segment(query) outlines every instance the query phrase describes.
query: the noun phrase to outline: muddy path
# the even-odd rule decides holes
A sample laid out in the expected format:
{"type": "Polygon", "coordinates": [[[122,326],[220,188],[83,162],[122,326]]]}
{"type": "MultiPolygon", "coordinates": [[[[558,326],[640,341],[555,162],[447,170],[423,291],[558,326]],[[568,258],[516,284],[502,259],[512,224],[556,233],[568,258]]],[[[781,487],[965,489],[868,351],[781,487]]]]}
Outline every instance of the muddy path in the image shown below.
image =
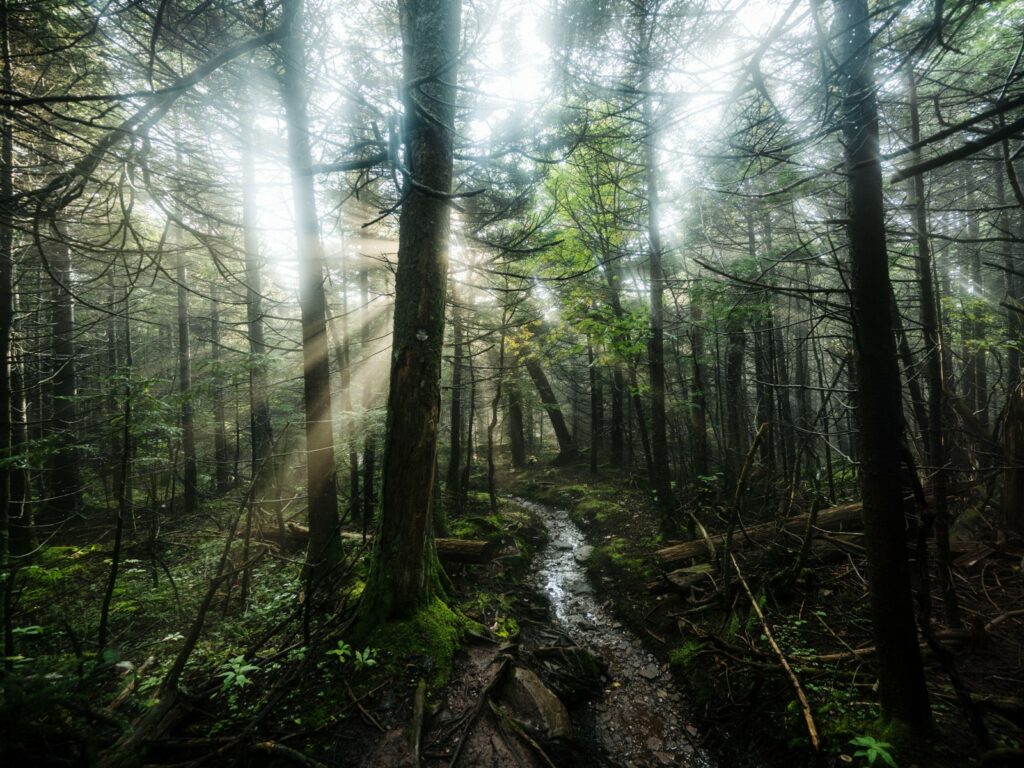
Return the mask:
{"type": "Polygon", "coordinates": [[[607,682],[601,695],[588,701],[572,713],[579,736],[593,742],[613,765],[634,768],[660,766],[711,767],[713,762],[696,746],[697,733],[687,713],[683,696],[675,685],[667,665],[660,662],[645,649],[639,637],[615,617],[596,594],[587,576],[585,562],[590,553],[584,534],[563,509],[515,498],[515,502],[544,520],[550,539],[535,559],[535,588],[550,601],[552,618],[557,628],[576,644],[591,651],[607,664],[607,682]]]}

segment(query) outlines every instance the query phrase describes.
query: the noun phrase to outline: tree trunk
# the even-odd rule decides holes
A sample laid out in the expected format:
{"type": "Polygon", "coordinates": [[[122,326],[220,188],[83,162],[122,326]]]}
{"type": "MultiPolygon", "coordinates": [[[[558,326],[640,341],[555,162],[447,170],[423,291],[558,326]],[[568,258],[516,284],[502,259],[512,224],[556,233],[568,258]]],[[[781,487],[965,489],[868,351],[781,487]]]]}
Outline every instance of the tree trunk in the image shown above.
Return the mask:
{"type": "Polygon", "coordinates": [[[52,298],[52,361],[51,375],[52,389],[52,434],[58,443],[49,463],[50,475],[48,508],[55,522],[66,520],[77,511],[79,504],[79,467],[77,441],[77,365],[75,342],[74,300],[71,292],[72,268],[70,251],[61,223],[55,218],[50,221],[49,239],[43,241],[42,250],[54,282],[52,298]]]}
{"type": "MultiPolygon", "coordinates": [[[[913,207],[913,217],[916,233],[918,284],[920,296],[921,317],[928,384],[928,408],[926,442],[928,463],[933,473],[932,486],[934,490],[935,534],[940,587],[943,594],[945,619],[951,628],[959,628],[961,624],[960,613],[951,568],[944,418],[945,383],[942,348],[929,237],[928,219],[923,174],[913,177],[910,201],[913,207]]],[[[909,83],[911,130],[911,142],[915,144],[920,141],[920,126],[915,78],[911,67],[908,73],[909,83]]],[[[911,163],[920,162],[920,150],[911,152],[911,163]]]]}
{"type": "Polygon", "coordinates": [[[744,360],[746,337],[744,326],[738,310],[731,310],[726,321],[727,345],[725,383],[724,391],[725,397],[723,405],[725,410],[727,462],[730,482],[737,482],[741,464],[747,445],[744,412],[745,396],[744,383],[744,360]]]}
{"type": "Polygon", "coordinates": [[[496,516],[498,512],[496,480],[495,442],[494,438],[498,422],[499,407],[502,395],[502,385],[505,363],[505,347],[506,343],[505,330],[508,324],[508,311],[506,310],[502,325],[498,357],[495,368],[495,388],[491,408],[490,419],[487,429],[487,484],[491,514],[496,516]]]}
{"type": "MultiPolygon", "coordinates": [[[[11,670],[16,653],[10,608],[14,591],[14,570],[11,566],[11,526],[14,515],[11,495],[12,453],[12,389],[10,377],[11,339],[14,314],[13,301],[13,257],[14,233],[11,207],[6,204],[0,205],[0,573],[3,579],[4,611],[4,669],[11,670]]],[[[5,202],[13,197],[13,108],[5,103],[0,108],[0,194],[5,202]]],[[[4,92],[13,92],[13,78],[9,37],[10,31],[7,0],[0,0],[0,54],[3,58],[2,73],[4,92]]]]}
{"type": "Polygon", "coordinates": [[[468,391],[469,397],[467,419],[466,441],[464,450],[465,458],[460,472],[455,509],[459,514],[467,508],[470,480],[474,459],[474,423],[476,416],[476,406],[477,384],[474,363],[472,342],[468,341],[465,348],[466,370],[468,377],[468,391]]]}
{"type": "Polygon", "coordinates": [[[521,393],[519,387],[518,377],[514,375],[507,388],[509,433],[513,467],[520,469],[525,467],[527,463],[527,453],[524,432],[524,413],[521,393]]]}
{"type": "Polygon", "coordinates": [[[183,514],[190,515],[196,510],[198,498],[198,482],[191,383],[191,366],[189,300],[186,248],[182,241],[180,228],[171,222],[172,234],[170,240],[176,252],[177,316],[178,358],[178,389],[182,399],[180,417],[182,433],[181,444],[182,457],[183,503],[183,514]]]}
{"type": "Polygon", "coordinates": [[[221,371],[220,305],[218,288],[215,286],[211,288],[210,308],[211,312],[211,340],[213,368],[213,407],[215,490],[218,495],[226,493],[230,487],[231,468],[226,427],[225,383],[221,371]]]}
{"type": "Polygon", "coordinates": [[[259,247],[256,178],[254,165],[252,123],[248,116],[240,121],[242,172],[242,214],[244,259],[246,290],[246,314],[249,351],[249,393],[251,454],[250,477],[257,478],[257,486],[252,495],[257,503],[261,503],[275,474],[268,466],[261,469],[268,457],[273,443],[273,433],[267,379],[266,346],[264,336],[262,269],[259,247]]]}
{"type": "Polygon", "coordinates": [[[326,316],[326,301],[324,289],[325,259],[320,237],[311,164],[306,95],[302,0],[285,0],[284,9],[290,20],[290,30],[282,42],[283,74],[282,92],[288,135],[288,152],[294,201],[299,269],[299,291],[303,344],[303,385],[305,414],[306,466],[310,538],[306,564],[306,575],[312,585],[324,579],[340,560],[339,520],[335,487],[335,472],[326,316]]]}
{"type": "Polygon", "coordinates": [[[609,450],[609,459],[612,465],[618,467],[623,466],[624,460],[623,442],[624,428],[624,401],[626,385],[620,365],[616,363],[612,367],[610,443],[609,450]]]}
{"type": "Polygon", "coordinates": [[[452,309],[453,343],[450,424],[450,444],[449,461],[446,476],[446,492],[453,503],[458,495],[457,490],[459,486],[461,455],[462,418],[463,332],[460,311],[452,288],[452,309]]]}
{"type": "MultiPolygon", "coordinates": [[[[361,495],[362,507],[361,516],[365,535],[373,523],[377,498],[375,488],[376,466],[376,446],[375,431],[372,427],[368,415],[374,404],[374,393],[373,380],[368,376],[364,376],[362,388],[362,405],[364,429],[362,486],[361,495]]],[[[369,268],[365,260],[360,266],[359,275],[360,297],[362,306],[361,315],[360,348],[364,363],[370,359],[369,347],[371,338],[370,315],[369,268]]]]}
{"type": "Polygon", "coordinates": [[[899,372],[890,312],[877,309],[888,305],[891,288],[886,245],[876,97],[870,52],[871,34],[866,0],[835,0],[840,46],[838,57],[842,104],[842,121],[848,190],[848,235],[852,275],[853,324],[857,354],[858,407],[865,536],[873,627],[878,655],[882,720],[900,722],[920,735],[931,729],[931,713],[917,638],[907,559],[900,448],[903,439],[899,372]]]}
{"type": "Polygon", "coordinates": [[[450,209],[447,202],[437,196],[450,193],[453,175],[453,138],[461,7],[460,0],[420,0],[399,3],[403,39],[404,119],[402,127],[406,162],[416,185],[435,191],[427,195],[406,179],[400,218],[392,359],[381,494],[381,521],[374,560],[361,607],[363,625],[409,616],[436,596],[436,559],[431,528],[446,293],[450,209]]]}
{"type": "MultiPolygon", "coordinates": [[[[648,342],[648,358],[651,393],[651,454],[650,475],[652,488],[660,512],[662,529],[668,530],[674,529],[675,505],[671,488],[671,471],[669,466],[665,388],[664,337],[664,312],[663,301],[664,279],[662,259],[663,252],[659,228],[658,210],[657,139],[652,91],[650,79],[650,62],[644,61],[645,72],[643,88],[643,121],[646,132],[644,139],[644,158],[647,199],[647,229],[649,253],[650,311],[650,334],[648,342]]],[[[646,17],[643,58],[647,59],[655,18],[646,17]]]]}
{"type": "Polygon", "coordinates": [[[601,381],[592,344],[588,339],[588,364],[590,392],[590,472],[597,474],[599,459],[599,454],[603,429],[603,403],[601,381]]]}
{"type": "Polygon", "coordinates": [[[690,413],[691,449],[693,453],[694,480],[708,476],[710,472],[707,433],[707,404],[705,380],[703,370],[704,342],[703,316],[701,308],[691,304],[691,321],[689,333],[692,364],[692,395],[690,413]]]}
{"type": "Polygon", "coordinates": [[[555,464],[569,464],[578,457],[578,451],[566,424],[556,397],[548,379],[538,359],[531,355],[523,362],[537,390],[542,404],[547,413],[557,440],[560,454],[556,457],[555,464]]]}

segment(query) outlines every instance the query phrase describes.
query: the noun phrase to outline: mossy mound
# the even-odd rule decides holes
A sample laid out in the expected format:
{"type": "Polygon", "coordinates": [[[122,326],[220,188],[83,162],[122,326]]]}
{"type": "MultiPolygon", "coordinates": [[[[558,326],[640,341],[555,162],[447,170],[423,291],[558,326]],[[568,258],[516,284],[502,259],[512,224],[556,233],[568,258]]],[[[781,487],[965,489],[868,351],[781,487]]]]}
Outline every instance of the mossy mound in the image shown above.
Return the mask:
{"type": "Polygon", "coordinates": [[[408,663],[412,662],[421,668],[431,688],[442,687],[451,677],[454,655],[467,631],[482,632],[479,625],[452,609],[439,598],[435,599],[411,617],[402,621],[385,623],[372,632],[365,643],[380,650],[389,671],[398,672],[408,663]]]}

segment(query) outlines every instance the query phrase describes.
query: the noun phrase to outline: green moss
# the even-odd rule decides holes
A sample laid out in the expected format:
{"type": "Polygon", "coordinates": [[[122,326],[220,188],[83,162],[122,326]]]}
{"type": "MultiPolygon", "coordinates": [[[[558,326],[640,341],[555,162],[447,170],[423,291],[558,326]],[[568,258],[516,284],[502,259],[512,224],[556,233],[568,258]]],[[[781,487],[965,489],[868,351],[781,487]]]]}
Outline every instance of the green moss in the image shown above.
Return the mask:
{"type": "Polygon", "coordinates": [[[620,579],[635,581],[641,581],[650,578],[652,574],[652,567],[643,557],[637,556],[626,539],[618,537],[603,545],[596,546],[588,563],[588,568],[597,575],[613,576],[620,579]]]}
{"type": "Polygon", "coordinates": [[[453,610],[441,600],[435,599],[409,619],[398,622],[389,622],[376,629],[366,641],[366,645],[380,649],[391,671],[399,672],[409,660],[420,661],[429,676],[428,682],[433,689],[445,684],[451,676],[454,654],[467,630],[481,631],[480,626],[453,610]]]}
{"type": "Polygon", "coordinates": [[[584,521],[589,522],[599,522],[603,523],[614,519],[622,514],[623,510],[617,503],[596,498],[586,498],[578,503],[575,510],[584,521]]]}
{"type": "Polygon", "coordinates": [[[688,673],[692,671],[698,656],[703,652],[707,645],[705,642],[697,640],[689,640],[679,647],[673,650],[670,654],[670,665],[677,671],[684,673],[688,673]]]}

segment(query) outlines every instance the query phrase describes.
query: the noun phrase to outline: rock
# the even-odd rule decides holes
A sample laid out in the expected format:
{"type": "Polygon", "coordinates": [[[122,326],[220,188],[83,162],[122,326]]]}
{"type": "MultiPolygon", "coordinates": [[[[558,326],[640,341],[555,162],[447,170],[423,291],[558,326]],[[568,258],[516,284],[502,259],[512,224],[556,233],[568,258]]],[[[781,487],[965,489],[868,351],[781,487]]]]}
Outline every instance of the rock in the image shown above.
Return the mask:
{"type": "Polygon", "coordinates": [[[549,738],[571,738],[572,728],[568,712],[562,701],[548,688],[534,672],[522,667],[516,667],[513,675],[503,687],[501,697],[510,707],[518,718],[534,726],[549,738]]]}
{"type": "Polygon", "coordinates": [[[647,680],[654,680],[661,676],[661,671],[657,665],[652,663],[645,666],[640,670],[639,674],[647,680]]]}
{"type": "Polygon", "coordinates": [[[574,556],[577,562],[584,563],[590,559],[594,551],[594,547],[589,545],[584,545],[575,550],[574,556]]]}
{"type": "Polygon", "coordinates": [[[675,756],[672,753],[660,751],[654,753],[655,758],[663,765],[670,766],[676,764],[675,756]]]}
{"type": "Polygon", "coordinates": [[[585,580],[571,582],[570,589],[574,595],[589,594],[593,594],[595,589],[585,580]]]}

